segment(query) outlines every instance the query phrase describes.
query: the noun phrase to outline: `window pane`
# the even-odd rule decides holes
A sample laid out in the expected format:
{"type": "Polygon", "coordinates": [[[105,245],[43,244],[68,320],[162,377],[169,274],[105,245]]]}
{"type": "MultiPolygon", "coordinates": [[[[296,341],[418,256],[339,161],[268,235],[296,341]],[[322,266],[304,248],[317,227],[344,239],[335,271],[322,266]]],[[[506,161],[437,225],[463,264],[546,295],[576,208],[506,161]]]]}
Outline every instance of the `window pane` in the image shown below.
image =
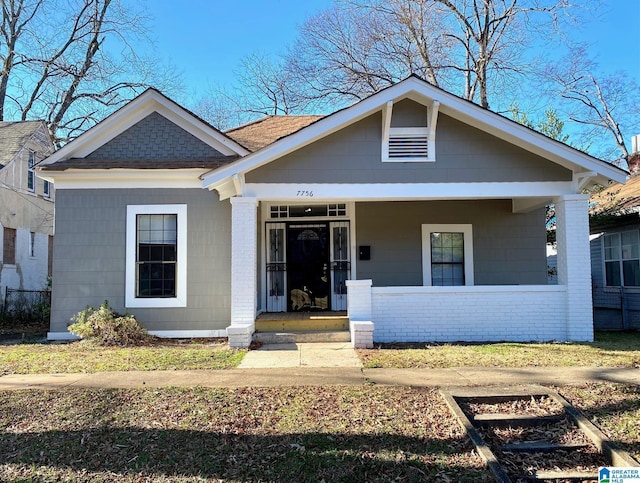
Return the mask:
{"type": "Polygon", "coordinates": [[[615,261],[605,262],[605,268],[606,286],[620,286],[621,284],[620,273],[619,262],[615,261]]]}
{"type": "Polygon", "coordinates": [[[619,234],[612,234],[610,235],[605,235],[604,239],[605,255],[605,260],[620,260],[620,240],[619,234]]]}
{"type": "Polygon", "coordinates": [[[154,214],[152,215],[137,215],[137,224],[138,255],[137,262],[138,272],[137,277],[138,297],[175,297],[176,291],[176,269],[175,264],[177,257],[177,214],[154,214]]]}
{"type": "Polygon", "coordinates": [[[638,231],[631,231],[629,232],[625,232],[621,234],[622,252],[622,258],[625,260],[631,259],[635,259],[639,258],[638,253],[638,231]]]}
{"type": "Polygon", "coordinates": [[[624,285],[627,286],[640,286],[640,262],[637,260],[633,260],[629,261],[623,261],[624,285]]]}
{"type": "Polygon", "coordinates": [[[284,231],[283,229],[276,229],[270,228],[270,255],[269,262],[284,262],[284,251],[283,247],[284,231]]]}
{"type": "Polygon", "coordinates": [[[461,286],[465,284],[464,275],[464,268],[463,264],[455,264],[457,265],[453,265],[453,268],[452,285],[459,286],[461,286]]]}
{"type": "Polygon", "coordinates": [[[348,252],[348,240],[347,227],[333,227],[333,240],[334,244],[333,249],[333,257],[334,261],[345,261],[349,259],[348,252]]]}
{"type": "Polygon", "coordinates": [[[448,232],[437,233],[435,232],[430,234],[431,248],[432,276],[432,285],[456,286],[465,284],[464,275],[464,234],[457,232],[448,232]]]}

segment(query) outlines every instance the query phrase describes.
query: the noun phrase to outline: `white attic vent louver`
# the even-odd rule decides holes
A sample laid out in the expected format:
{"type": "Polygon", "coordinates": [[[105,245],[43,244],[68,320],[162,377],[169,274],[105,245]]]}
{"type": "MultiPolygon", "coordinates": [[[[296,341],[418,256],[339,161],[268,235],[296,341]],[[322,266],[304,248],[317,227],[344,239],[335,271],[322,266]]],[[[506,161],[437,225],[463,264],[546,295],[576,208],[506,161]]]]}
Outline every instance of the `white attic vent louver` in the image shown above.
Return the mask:
{"type": "Polygon", "coordinates": [[[389,128],[388,155],[389,159],[401,160],[407,158],[411,159],[418,158],[429,158],[429,129],[426,127],[418,127],[416,128],[389,128]]]}
{"type": "Polygon", "coordinates": [[[391,127],[391,119],[393,112],[393,101],[388,101],[382,110],[382,135],[381,158],[382,162],[396,162],[400,163],[413,162],[435,162],[435,140],[436,126],[439,107],[439,102],[434,100],[428,108],[429,114],[428,119],[424,119],[424,124],[410,127],[391,127]]]}

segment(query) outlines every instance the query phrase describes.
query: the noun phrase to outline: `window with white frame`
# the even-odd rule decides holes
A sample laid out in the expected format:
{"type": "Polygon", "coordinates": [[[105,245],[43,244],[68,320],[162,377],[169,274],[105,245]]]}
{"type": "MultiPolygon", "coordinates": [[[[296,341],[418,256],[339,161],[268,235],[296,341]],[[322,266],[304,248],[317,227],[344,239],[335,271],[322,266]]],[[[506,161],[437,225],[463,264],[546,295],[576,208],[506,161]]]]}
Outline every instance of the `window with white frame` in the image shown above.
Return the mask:
{"type": "Polygon", "coordinates": [[[29,151],[28,160],[28,177],[27,182],[29,191],[35,192],[36,177],[35,176],[36,154],[34,151],[29,151]]]}
{"type": "Polygon", "coordinates": [[[468,224],[423,224],[422,229],[423,275],[423,284],[431,286],[458,286],[474,284],[473,260],[473,248],[472,225],[468,224]]]}
{"type": "Polygon", "coordinates": [[[187,210],[186,205],[127,205],[126,260],[126,292],[125,303],[127,307],[182,307],[186,306],[187,210]]]}
{"type": "Polygon", "coordinates": [[[635,287],[640,286],[640,235],[638,230],[633,230],[619,233],[607,234],[603,235],[604,254],[605,286],[616,286],[635,287]]]}
{"type": "Polygon", "coordinates": [[[43,188],[43,194],[46,198],[50,198],[51,196],[50,186],[50,182],[45,180],[44,179],[43,188]]]}

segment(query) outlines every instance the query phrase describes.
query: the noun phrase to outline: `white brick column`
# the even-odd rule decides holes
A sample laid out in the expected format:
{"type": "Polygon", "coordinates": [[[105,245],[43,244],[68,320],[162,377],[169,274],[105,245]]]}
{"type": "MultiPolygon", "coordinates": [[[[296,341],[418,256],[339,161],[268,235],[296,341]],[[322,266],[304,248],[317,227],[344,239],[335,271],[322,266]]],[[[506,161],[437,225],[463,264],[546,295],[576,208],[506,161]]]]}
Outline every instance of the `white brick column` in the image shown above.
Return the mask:
{"type": "Polygon", "coordinates": [[[372,320],[372,280],[346,280],[348,300],[348,312],[351,341],[352,345],[356,348],[373,348],[373,342],[374,324],[372,320]]]}
{"type": "Polygon", "coordinates": [[[566,329],[567,339],[573,341],[593,341],[593,318],[591,284],[591,274],[588,213],[588,195],[565,195],[554,200],[556,216],[556,232],[558,255],[557,261],[558,279],[558,284],[566,286],[566,329]]]}
{"type": "Polygon", "coordinates": [[[252,335],[255,330],[255,324],[257,300],[257,209],[258,203],[256,198],[240,197],[232,197],[230,201],[232,206],[232,228],[231,239],[232,243],[231,258],[231,324],[227,331],[230,346],[247,348],[250,344],[252,335]]]}

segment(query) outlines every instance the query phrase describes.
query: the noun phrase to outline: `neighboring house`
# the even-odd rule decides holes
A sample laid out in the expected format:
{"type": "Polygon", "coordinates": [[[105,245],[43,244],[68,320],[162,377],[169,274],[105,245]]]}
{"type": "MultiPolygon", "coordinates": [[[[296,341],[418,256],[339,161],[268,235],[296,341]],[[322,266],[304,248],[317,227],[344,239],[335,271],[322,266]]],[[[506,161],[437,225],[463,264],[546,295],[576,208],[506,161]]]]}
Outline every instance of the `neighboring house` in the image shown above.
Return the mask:
{"type": "Polygon", "coordinates": [[[41,290],[47,287],[47,277],[51,275],[50,257],[52,248],[54,208],[54,190],[51,182],[37,178],[35,170],[40,162],[55,150],[48,129],[43,121],[23,121],[21,122],[0,122],[0,244],[3,248],[0,252],[0,307],[4,303],[6,288],[28,290],[41,290]]]}
{"type": "Polygon", "coordinates": [[[149,90],[49,157],[39,174],[57,184],[57,206],[51,339],[71,338],[66,328],[71,316],[88,305],[98,306],[106,298],[116,310],[134,313],[151,332],[165,337],[228,336],[231,346],[249,346],[258,312],[348,310],[353,345],[392,341],[593,340],[588,235],[588,197],[579,193],[596,183],[624,182],[626,172],[444,91],[412,76],[355,104],[325,117],[271,117],[222,134],[155,90],[149,90]],[[558,285],[547,285],[545,205],[554,203],[557,215],[558,285]]]}
{"type": "Polygon", "coordinates": [[[636,152],[629,157],[629,170],[633,175],[624,185],[617,183],[592,196],[590,225],[591,239],[591,267],[593,284],[594,326],[598,329],[640,329],[640,178],[639,174],[640,154],[636,152]]]}

